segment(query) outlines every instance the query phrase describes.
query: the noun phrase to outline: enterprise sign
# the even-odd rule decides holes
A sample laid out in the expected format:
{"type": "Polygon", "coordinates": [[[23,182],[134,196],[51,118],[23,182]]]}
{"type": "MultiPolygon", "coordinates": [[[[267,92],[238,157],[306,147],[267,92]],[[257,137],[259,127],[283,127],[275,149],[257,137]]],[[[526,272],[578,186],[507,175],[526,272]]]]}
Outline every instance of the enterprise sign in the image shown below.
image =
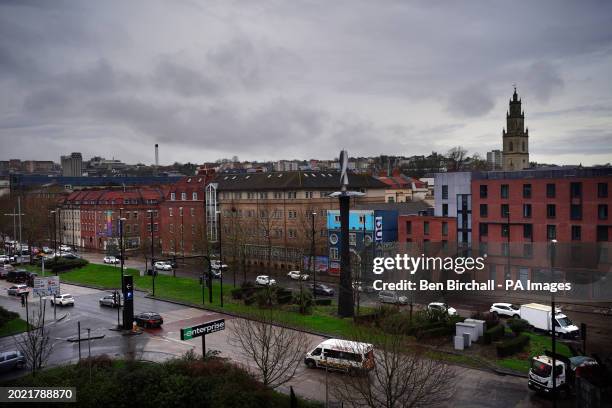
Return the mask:
{"type": "Polygon", "coordinates": [[[199,337],[225,329],[225,323],[224,319],[220,319],[213,321],[209,322],[195,326],[181,329],[181,340],[188,340],[194,338],[199,337]]]}

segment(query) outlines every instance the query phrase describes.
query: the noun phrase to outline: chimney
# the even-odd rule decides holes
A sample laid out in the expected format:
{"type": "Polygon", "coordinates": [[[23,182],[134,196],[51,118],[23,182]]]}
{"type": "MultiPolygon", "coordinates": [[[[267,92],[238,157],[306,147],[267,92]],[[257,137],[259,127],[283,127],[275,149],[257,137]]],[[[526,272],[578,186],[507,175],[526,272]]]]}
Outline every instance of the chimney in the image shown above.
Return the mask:
{"type": "Polygon", "coordinates": [[[157,142],[155,145],[155,167],[157,168],[159,165],[159,148],[157,142]]]}

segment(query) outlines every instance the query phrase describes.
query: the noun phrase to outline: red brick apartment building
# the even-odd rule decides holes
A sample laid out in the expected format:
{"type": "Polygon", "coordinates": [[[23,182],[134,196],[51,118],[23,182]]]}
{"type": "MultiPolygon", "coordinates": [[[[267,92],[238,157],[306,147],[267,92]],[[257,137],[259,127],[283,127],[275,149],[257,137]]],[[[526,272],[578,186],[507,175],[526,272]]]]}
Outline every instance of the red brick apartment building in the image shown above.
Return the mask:
{"type": "Polygon", "coordinates": [[[206,184],[209,179],[205,174],[191,177],[185,177],[178,182],[168,186],[164,193],[164,197],[159,207],[162,227],[161,232],[161,246],[163,254],[176,255],[203,253],[206,249],[205,228],[205,190],[206,184]]]}
{"type": "Polygon", "coordinates": [[[416,242],[414,243],[429,242],[441,243],[444,245],[450,242],[456,241],[457,231],[457,227],[456,218],[452,217],[431,216],[411,215],[400,215],[398,218],[398,242],[403,243],[416,242]]]}

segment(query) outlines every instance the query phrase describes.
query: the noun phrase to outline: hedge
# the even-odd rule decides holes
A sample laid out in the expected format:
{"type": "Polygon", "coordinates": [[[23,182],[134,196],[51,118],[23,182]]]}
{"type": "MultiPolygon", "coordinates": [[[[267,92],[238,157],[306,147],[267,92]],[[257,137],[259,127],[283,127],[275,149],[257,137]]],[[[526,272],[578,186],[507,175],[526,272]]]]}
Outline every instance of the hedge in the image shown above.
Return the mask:
{"type": "Polygon", "coordinates": [[[529,343],[530,339],[531,338],[527,335],[522,332],[519,336],[500,342],[496,345],[497,353],[498,357],[506,357],[516,353],[522,351],[525,346],[529,343]]]}
{"type": "Polygon", "coordinates": [[[332,299],[330,298],[318,298],[314,300],[316,305],[326,306],[330,306],[332,303],[332,299]]]}
{"type": "Polygon", "coordinates": [[[59,258],[45,263],[45,266],[51,269],[55,273],[83,267],[90,263],[86,260],[81,258],[73,259],[65,259],[59,258]]]}
{"type": "Polygon", "coordinates": [[[503,338],[505,330],[503,324],[499,324],[491,328],[486,330],[483,335],[483,340],[484,344],[490,344],[494,341],[496,341],[502,338],[503,338]]]}
{"type": "Polygon", "coordinates": [[[418,330],[416,334],[416,339],[420,341],[420,340],[438,337],[447,336],[454,332],[454,326],[443,326],[425,330],[418,330]]]}

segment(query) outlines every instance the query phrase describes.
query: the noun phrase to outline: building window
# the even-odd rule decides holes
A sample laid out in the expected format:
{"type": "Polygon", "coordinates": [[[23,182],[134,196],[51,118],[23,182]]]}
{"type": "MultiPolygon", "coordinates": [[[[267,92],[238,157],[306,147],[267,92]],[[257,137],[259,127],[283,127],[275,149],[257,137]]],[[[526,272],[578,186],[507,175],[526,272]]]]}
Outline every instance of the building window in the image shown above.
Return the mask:
{"type": "Polygon", "coordinates": [[[486,185],[480,185],[480,198],[487,198],[488,194],[488,186],[486,185]]]}
{"type": "Polygon", "coordinates": [[[509,185],[507,184],[502,184],[500,187],[500,194],[502,199],[507,199],[509,196],[509,185]]]}
{"type": "Polygon", "coordinates": [[[282,199],[282,192],[277,192],[277,191],[273,193],[273,198],[276,199],[282,199]]]}
{"type": "Polygon", "coordinates": [[[582,195],[582,183],[580,182],[574,182],[570,183],[570,192],[571,198],[580,198],[582,195]]]}
{"type": "Polygon", "coordinates": [[[196,192],[192,192],[192,199],[193,201],[197,201],[198,199],[198,193],[196,192]]]}
{"type": "Polygon", "coordinates": [[[504,218],[508,218],[509,216],[509,204],[501,204],[501,217],[504,218]]]}
{"type": "Polygon", "coordinates": [[[556,185],[552,183],[546,185],[546,197],[549,198],[555,198],[556,194],[556,185]]]}
{"type": "Polygon", "coordinates": [[[447,217],[448,215],[448,204],[442,204],[442,216],[447,217]]]}
{"type": "Polygon", "coordinates": [[[486,223],[479,223],[479,235],[482,236],[488,236],[488,224],[486,223]]]}
{"type": "Polygon", "coordinates": [[[260,192],[259,195],[259,199],[267,199],[268,197],[268,193],[266,192],[260,192]]]}
{"type": "Polygon", "coordinates": [[[532,188],[531,184],[523,184],[523,198],[531,198],[532,188]]]}
{"type": "Polygon", "coordinates": [[[195,208],[190,208],[190,216],[193,217],[195,216],[195,208]]]}
{"type": "Polygon", "coordinates": [[[173,208],[171,207],[168,208],[169,214],[169,216],[172,217],[173,215],[173,208]]]}
{"type": "Polygon", "coordinates": [[[532,208],[531,204],[523,204],[523,217],[526,218],[531,218],[532,212],[532,208]]]}
{"type": "Polygon", "coordinates": [[[424,233],[425,235],[429,235],[429,221],[425,221],[424,224],[424,233]]]}
{"type": "Polygon", "coordinates": [[[513,150],[513,143],[511,140],[509,143],[509,151],[512,152],[513,150]]]}
{"type": "Polygon", "coordinates": [[[305,197],[308,198],[313,198],[314,192],[310,191],[306,191],[305,193],[305,197]]]}
{"type": "Polygon", "coordinates": [[[181,216],[182,218],[183,214],[183,207],[179,207],[179,216],[181,216]]]}
{"type": "Polygon", "coordinates": [[[597,228],[597,241],[600,242],[607,242],[608,240],[608,226],[604,225],[598,225],[597,228]]]}
{"type": "Polygon", "coordinates": [[[509,237],[509,225],[507,224],[502,224],[501,227],[501,236],[504,237],[509,237]]]}
{"type": "Polygon", "coordinates": [[[349,245],[352,246],[356,246],[356,233],[349,233],[349,245]]]}
{"type": "Polygon", "coordinates": [[[599,206],[598,204],[598,219],[603,220],[609,219],[608,218],[608,205],[604,204],[600,204],[599,206]]]}
{"type": "Polygon", "coordinates": [[[287,198],[290,199],[296,199],[297,197],[297,192],[295,191],[288,191],[287,194],[287,198]]]}
{"type": "Polygon", "coordinates": [[[174,233],[174,224],[169,224],[169,231],[172,233],[174,233]]]}
{"type": "Polygon", "coordinates": [[[598,183],[598,192],[597,194],[598,198],[607,198],[608,196],[608,183],[604,182],[600,183],[598,183]]]}
{"type": "Polygon", "coordinates": [[[406,234],[412,234],[412,226],[411,221],[406,221],[406,234]]]}
{"type": "Polygon", "coordinates": [[[295,210],[288,210],[288,219],[296,219],[297,217],[297,211],[295,210]]]}
{"type": "Polygon", "coordinates": [[[532,239],[533,229],[532,224],[524,224],[523,227],[523,234],[524,238],[532,239]]]}
{"type": "Polygon", "coordinates": [[[480,204],[480,216],[484,218],[488,217],[488,205],[486,204],[480,204]]]}
{"type": "Polygon", "coordinates": [[[446,222],[442,222],[442,234],[443,236],[447,236],[448,234],[448,223],[446,222]]]}
{"type": "Polygon", "coordinates": [[[334,247],[331,247],[330,250],[330,259],[334,261],[338,261],[339,259],[339,249],[334,247]]]}
{"type": "Polygon", "coordinates": [[[547,240],[551,240],[556,239],[556,226],[554,225],[547,225],[547,240]]]}
{"type": "Polygon", "coordinates": [[[177,200],[176,199],[176,194],[175,192],[171,192],[170,196],[170,200],[173,201],[177,200]]]}
{"type": "Polygon", "coordinates": [[[154,226],[154,232],[158,232],[159,230],[159,224],[155,223],[154,226]]]}
{"type": "Polygon", "coordinates": [[[570,207],[570,219],[573,220],[581,220],[582,218],[582,206],[580,205],[572,204],[570,207]]]}
{"type": "Polygon", "coordinates": [[[571,228],[571,239],[574,241],[580,241],[581,239],[581,226],[576,225],[572,225],[571,228]]]}
{"type": "Polygon", "coordinates": [[[556,208],[555,204],[548,204],[547,207],[547,218],[552,219],[554,219],[556,216],[556,208]]]}
{"type": "Polygon", "coordinates": [[[448,185],[442,185],[442,199],[448,199],[448,185]]]}

